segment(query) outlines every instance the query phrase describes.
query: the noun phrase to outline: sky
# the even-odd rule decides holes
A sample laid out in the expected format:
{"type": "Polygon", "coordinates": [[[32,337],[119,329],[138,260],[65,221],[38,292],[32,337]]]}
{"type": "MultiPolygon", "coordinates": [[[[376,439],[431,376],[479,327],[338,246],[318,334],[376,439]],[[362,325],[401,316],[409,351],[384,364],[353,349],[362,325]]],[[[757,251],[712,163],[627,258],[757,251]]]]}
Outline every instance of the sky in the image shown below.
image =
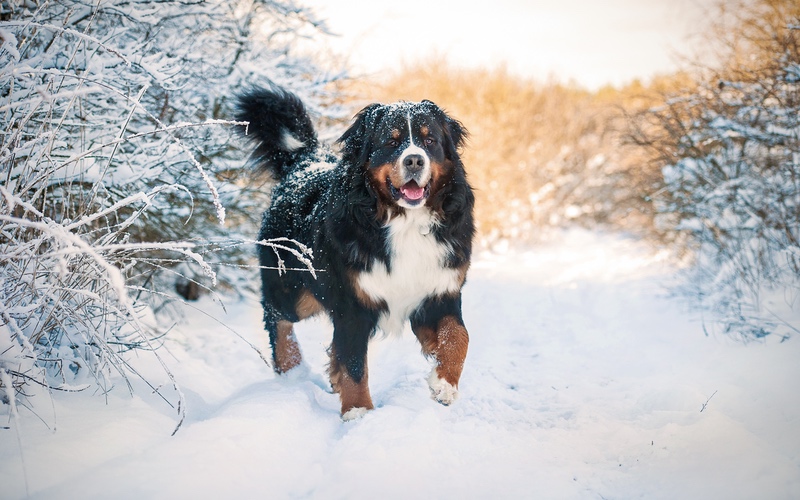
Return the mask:
{"type": "Polygon", "coordinates": [[[404,63],[412,65],[436,61],[439,55],[458,67],[505,67],[514,74],[539,80],[554,77],[562,81],[573,81],[593,90],[607,84],[622,85],[636,78],[645,80],[655,74],[674,71],[680,62],[679,54],[688,55],[716,0],[611,0],[602,2],[583,0],[495,0],[479,2],[421,0],[385,1],[343,0],[304,0],[326,23],[335,36],[328,40],[332,50],[343,56],[355,74],[374,74],[397,67],[404,63]]]}

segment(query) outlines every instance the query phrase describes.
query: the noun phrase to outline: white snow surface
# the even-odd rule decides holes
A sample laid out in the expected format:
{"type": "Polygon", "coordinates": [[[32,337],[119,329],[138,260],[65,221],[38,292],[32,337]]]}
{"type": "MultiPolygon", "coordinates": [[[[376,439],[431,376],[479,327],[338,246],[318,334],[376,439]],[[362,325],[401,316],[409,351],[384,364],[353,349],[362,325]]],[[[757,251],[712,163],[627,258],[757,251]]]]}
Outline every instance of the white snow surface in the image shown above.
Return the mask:
{"type": "MultiPolygon", "coordinates": [[[[20,423],[9,419],[0,430],[0,497],[47,499],[236,498],[387,499],[424,498],[727,498],[800,498],[800,356],[800,338],[744,344],[725,336],[705,336],[700,317],[668,294],[666,286],[675,272],[666,259],[633,238],[571,230],[547,244],[529,250],[476,256],[464,292],[464,315],[471,341],[457,400],[448,408],[433,401],[426,380],[430,369],[408,327],[402,337],[377,340],[370,345],[369,374],[375,410],[347,423],[340,418],[338,396],[330,393],[325,373],[326,349],[332,332],[326,320],[312,320],[296,327],[305,362],[287,375],[278,377],[228,327],[267,350],[256,296],[226,305],[226,312],[207,298],[188,312],[189,322],[172,330],[162,355],[183,388],[187,404],[187,420],[173,437],[177,413],[142,385],[131,396],[122,383],[106,397],[87,393],[54,395],[54,406],[42,398],[31,402],[42,421],[20,406],[20,423]]],[[[148,353],[139,353],[131,362],[147,376],[163,378],[148,353]]]]}

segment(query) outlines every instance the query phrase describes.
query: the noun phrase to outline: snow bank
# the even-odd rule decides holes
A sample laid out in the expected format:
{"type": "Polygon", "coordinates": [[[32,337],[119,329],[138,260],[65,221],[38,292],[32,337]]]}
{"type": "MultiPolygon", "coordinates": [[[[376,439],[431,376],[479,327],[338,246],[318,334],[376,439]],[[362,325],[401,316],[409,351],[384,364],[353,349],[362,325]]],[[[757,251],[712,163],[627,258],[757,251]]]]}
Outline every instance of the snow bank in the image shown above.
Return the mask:
{"type": "MultiPolygon", "coordinates": [[[[792,387],[799,374],[800,341],[740,344],[727,337],[705,337],[700,321],[667,295],[664,285],[674,273],[662,256],[654,255],[634,240],[574,231],[548,245],[525,252],[479,256],[465,288],[464,312],[472,340],[456,404],[446,408],[432,401],[424,378],[430,369],[408,329],[402,338],[377,341],[370,346],[370,381],[376,409],[358,421],[341,422],[337,396],[329,393],[324,373],[330,326],[323,320],[301,324],[297,330],[306,363],[286,377],[276,377],[254,351],[206,312],[258,345],[265,345],[256,297],[227,305],[227,314],[208,301],[187,312],[190,322],[170,333],[168,364],[183,387],[188,407],[186,422],[173,438],[174,412],[146,391],[114,391],[105,398],[84,394],[55,399],[58,430],[54,434],[22,408],[21,450],[13,430],[0,430],[0,479],[6,499],[25,497],[26,486],[34,498],[800,498],[800,394],[792,387]]],[[[136,368],[160,376],[143,356],[136,368]]]]}

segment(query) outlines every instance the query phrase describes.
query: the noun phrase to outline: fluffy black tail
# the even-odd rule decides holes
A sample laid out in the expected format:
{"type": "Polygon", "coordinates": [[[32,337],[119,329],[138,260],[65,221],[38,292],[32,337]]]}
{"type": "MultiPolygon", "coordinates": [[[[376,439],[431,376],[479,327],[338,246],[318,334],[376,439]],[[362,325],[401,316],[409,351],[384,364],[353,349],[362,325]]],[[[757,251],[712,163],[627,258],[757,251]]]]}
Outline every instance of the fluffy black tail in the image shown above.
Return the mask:
{"type": "Polygon", "coordinates": [[[319,143],[312,123],[303,103],[297,96],[279,87],[273,85],[269,88],[256,87],[239,96],[236,117],[237,121],[248,121],[250,126],[240,129],[257,144],[252,158],[257,169],[269,171],[280,181],[292,171],[300,160],[314,151],[319,143]]]}

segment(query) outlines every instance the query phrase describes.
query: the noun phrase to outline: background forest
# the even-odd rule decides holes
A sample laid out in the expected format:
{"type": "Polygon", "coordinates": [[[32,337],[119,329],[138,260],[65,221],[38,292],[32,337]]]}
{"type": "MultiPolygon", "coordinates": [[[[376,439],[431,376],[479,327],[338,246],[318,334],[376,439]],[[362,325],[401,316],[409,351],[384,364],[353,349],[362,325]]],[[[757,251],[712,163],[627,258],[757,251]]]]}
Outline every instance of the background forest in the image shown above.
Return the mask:
{"type": "MultiPolygon", "coordinates": [[[[708,326],[745,340],[797,333],[798,326],[770,309],[762,297],[776,293],[797,310],[800,269],[800,4],[791,0],[721,3],[702,48],[709,57],[687,63],[683,72],[590,92],[572,84],[525,80],[500,68],[473,70],[449,66],[443,58],[371,79],[349,79],[346,70],[313,50],[313,39],[326,36],[325,24],[310,10],[289,0],[7,0],[0,5],[0,389],[12,416],[34,391],[78,391],[95,386],[107,391],[111,376],[137,377],[125,358],[135,349],[154,353],[178,320],[169,303],[197,298],[200,293],[235,294],[252,287],[254,237],[262,208],[269,201],[269,180],[254,178],[246,167],[247,149],[232,123],[232,95],[250,85],[272,81],[296,91],[309,105],[325,138],[335,138],[356,110],[368,102],[431,99],[460,119],[471,133],[464,160],[478,198],[479,246],[489,250],[536,244],[555,228],[579,226],[632,233],[674,253],[686,263],[684,291],[709,313],[708,326]]],[[[302,254],[290,242],[260,242],[302,254]]]]}

